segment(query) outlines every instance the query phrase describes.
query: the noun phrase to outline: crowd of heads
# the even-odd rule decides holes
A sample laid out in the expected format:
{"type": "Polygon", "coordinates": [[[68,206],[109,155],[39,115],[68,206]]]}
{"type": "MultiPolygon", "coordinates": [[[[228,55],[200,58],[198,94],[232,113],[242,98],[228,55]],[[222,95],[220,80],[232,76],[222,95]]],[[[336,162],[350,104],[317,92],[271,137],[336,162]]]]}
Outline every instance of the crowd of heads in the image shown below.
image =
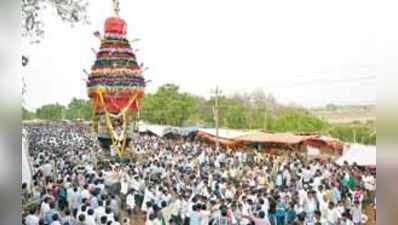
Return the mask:
{"type": "Polygon", "coordinates": [[[129,142],[135,153],[122,159],[106,157],[99,160],[97,156],[103,153],[96,140],[87,130],[75,125],[41,124],[23,126],[27,131],[30,142],[29,151],[34,163],[32,184],[24,194],[24,202],[28,205],[24,217],[24,224],[29,225],[45,224],[50,225],[116,225],[120,224],[173,225],[287,225],[305,224],[338,225],[362,224],[366,219],[365,209],[375,205],[376,171],[370,168],[365,168],[347,164],[340,166],[331,160],[307,159],[304,154],[288,151],[281,155],[274,155],[253,151],[230,150],[222,148],[216,150],[215,146],[196,140],[186,140],[182,138],[162,138],[146,134],[137,135],[129,142]],[[138,218],[145,214],[143,222],[138,218]]]}

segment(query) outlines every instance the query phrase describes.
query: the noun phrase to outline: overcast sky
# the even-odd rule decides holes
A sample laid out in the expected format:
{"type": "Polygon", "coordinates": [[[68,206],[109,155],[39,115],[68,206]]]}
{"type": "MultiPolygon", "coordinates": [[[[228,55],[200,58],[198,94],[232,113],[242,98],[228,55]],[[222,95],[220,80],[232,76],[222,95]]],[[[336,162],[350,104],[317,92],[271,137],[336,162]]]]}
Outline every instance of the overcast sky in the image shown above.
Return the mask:
{"type": "MultiPolygon", "coordinates": [[[[146,90],[152,92],[161,85],[170,82],[179,85],[183,91],[208,97],[217,84],[227,94],[250,91],[260,88],[268,93],[272,93],[282,103],[294,102],[309,107],[324,105],[328,103],[345,104],[356,104],[373,103],[376,99],[376,77],[381,74],[398,72],[395,65],[398,58],[398,34],[396,13],[391,9],[385,9],[365,0],[351,1],[319,1],[293,0],[289,1],[213,0],[169,0],[165,1],[145,0],[121,0],[121,17],[127,21],[129,39],[140,38],[141,41],[134,43],[133,47],[140,50],[137,54],[138,60],[149,67],[144,76],[152,81],[146,90]]],[[[100,42],[92,35],[97,29],[103,33],[103,24],[105,19],[112,14],[111,0],[91,1],[90,12],[91,25],[72,27],[62,23],[50,9],[44,14],[46,34],[40,45],[23,44],[24,53],[30,57],[30,65],[23,69],[27,89],[25,104],[30,110],[45,104],[58,102],[66,105],[73,97],[86,98],[86,86],[82,79],[87,77],[81,69],[89,70],[95,59],[91,48],[98,49],[100,42]]]]}

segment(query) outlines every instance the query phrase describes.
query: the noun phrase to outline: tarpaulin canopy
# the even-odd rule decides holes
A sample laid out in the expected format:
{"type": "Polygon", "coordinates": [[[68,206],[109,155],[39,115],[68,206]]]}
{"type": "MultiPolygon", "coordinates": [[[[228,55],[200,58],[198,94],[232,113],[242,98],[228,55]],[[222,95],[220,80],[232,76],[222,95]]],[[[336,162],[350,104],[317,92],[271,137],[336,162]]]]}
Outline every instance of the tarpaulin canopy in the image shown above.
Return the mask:
{"type": "Polygon", "coordinates": [[[164,131],[163,135],[171,134],[173,135],[184,136],[188,136],[198,131],[198,128],[194,127],[167,127],[164,131]]]}
{"type": "Polygon", "coordinates": [[[305,142],[306,145],[321,149],[331,149],[335,151],[338,155],[342,155],[344,147],[344,143],[339,140],[331,137],[325,136],[312,136],[314,137],[309,137],[305,142]]]}
{"type": "Polygon", "coordinates": [[[157,125],[143,124],[144,125],[140,125],[138,130],[143,133],[146,132],[150,132],[158,136],[163,136],[164,131],[168,126],[157,125]]]}
{"type": "Polygon", "coordinates": [[[262,131],[252,131],[226,130],[220,129],[218,139],[215,133],[215,129],[199,129],[198,136],[206,139],[212,142],[217,142],[230,146],[237,146],[245,144],[249,144],[282,145],[280,146],[297,145],[302,144],[308,146],[312,146],[316,148],[324,148],[332,150],[334,154],[340,154],[343,146],[342,142],[336,139],[318,135],[312,134],[308,134],[304,135],[291,133],[270,133],[262,131]]]}
{"type": "Polygon", "coordinates": [[[199,130],[196,134],[197,136],[210,142],[215,143],[217,142],[221,144],[222,145],[229,147],[233,147],[241,143],[241,142],[231,139],[224,138],[220,137],[217,137],[217,136],[210,133],[207,133],[203,131],[199,130]]]}
{"type": "Polygon", "coordinates": [[[314,134],[305,134],[283,133],[272,133],[256,130],[245,130],[223,129],[219,129],[218,134],[216,128],[179,127],[156,125],[152,125],[141,123],[139,126],[139,132],[151,132],[161,137],[168,134],[183,136],[194,134],[199,137],[213,143],[219,143],[230,147],[245,144],[260,144],[292,145],[304,144],[305,145],[321,149],[326,148],[331,150],[335,153],[340,154],[343,148],[343,145],[341,141],[333,138],[314,134]]]}
{"type": "Polygon", "coordinates": [[[255,131],[257,132],[252,132],[235,138],[235,140],[247,142],[258,143],[265,143],[286,144],[297,144],[301,143],[310,138],[314,138],[316,136],[312,135],[308,135],[304,136],[300,135],[296,135],[291,133],[267,133],[260,131],[255,131]]]}
{"type": "MultiPolygon", "coordinates": [[[[248,133],[247,131],[238,130],[230,129],[219,129],[219,132],[218,137],[226,139],[234,139],[238,137],[248,133]]],[[[214,136],[217,136],[217,129],[215,128],[199,128],[198,130],[201,132],[214,136]]]]}
{"type": "Polygon", "coordinates": [[[181,136],[187,136],[198,131],[198,128],[194,127],[176,127],[164,125],[158,125],[148,124],[141,122],[139,124],[139,132],[143,133],[146,132],[150,132],[160,137],[162,137],[165,135],[169,134],[181,136]]]}
{"type": "Polygon", "coordinates": [[[143,122],[140,122],[138,127],[138,131],[142,133],[149,132],[154,134],[160,137],[164,135],[165,130],[171,126],[159,125],[148,124],[143,122]]]}
{"type": "Polygon", "coordinates": [[[336,162],[337,164],[342,165],[346,162],[350,164],[350,165],[354,163],[355,163],[360,166],[364,166],[375,167],[376,165],[376,146],[372,146],[359,144],[350,144],[345,150],[343,154],[336,162]]]}

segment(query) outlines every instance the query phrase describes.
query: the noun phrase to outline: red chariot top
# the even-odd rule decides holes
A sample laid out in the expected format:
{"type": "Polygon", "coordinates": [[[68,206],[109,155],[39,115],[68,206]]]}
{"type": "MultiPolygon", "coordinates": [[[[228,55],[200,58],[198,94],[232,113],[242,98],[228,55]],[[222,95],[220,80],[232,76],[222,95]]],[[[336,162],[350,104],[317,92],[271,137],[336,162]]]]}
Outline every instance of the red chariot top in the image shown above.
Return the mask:
{"type": "Polygon", "coordinates": [[[127,31],[127,24],[124,20],[119,17],[110,17],[106,19],[104,29],[105,27],[105,33],[115,33],[125,35],[127,31]]]}

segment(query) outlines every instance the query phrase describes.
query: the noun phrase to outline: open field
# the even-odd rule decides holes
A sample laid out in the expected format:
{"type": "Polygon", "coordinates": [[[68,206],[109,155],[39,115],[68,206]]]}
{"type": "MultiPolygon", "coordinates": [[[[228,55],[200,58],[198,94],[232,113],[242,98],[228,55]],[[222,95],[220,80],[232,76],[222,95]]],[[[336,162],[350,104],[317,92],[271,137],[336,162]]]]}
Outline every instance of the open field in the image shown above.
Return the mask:
{"type": "Polygon", "coordinates": [[[376,105],[364,105],[362,106],[338,106],[332,107],[316,108],[310,109],[314,115],[326,120],[331,123],[372,123],[376,121],[376,105]]]}

